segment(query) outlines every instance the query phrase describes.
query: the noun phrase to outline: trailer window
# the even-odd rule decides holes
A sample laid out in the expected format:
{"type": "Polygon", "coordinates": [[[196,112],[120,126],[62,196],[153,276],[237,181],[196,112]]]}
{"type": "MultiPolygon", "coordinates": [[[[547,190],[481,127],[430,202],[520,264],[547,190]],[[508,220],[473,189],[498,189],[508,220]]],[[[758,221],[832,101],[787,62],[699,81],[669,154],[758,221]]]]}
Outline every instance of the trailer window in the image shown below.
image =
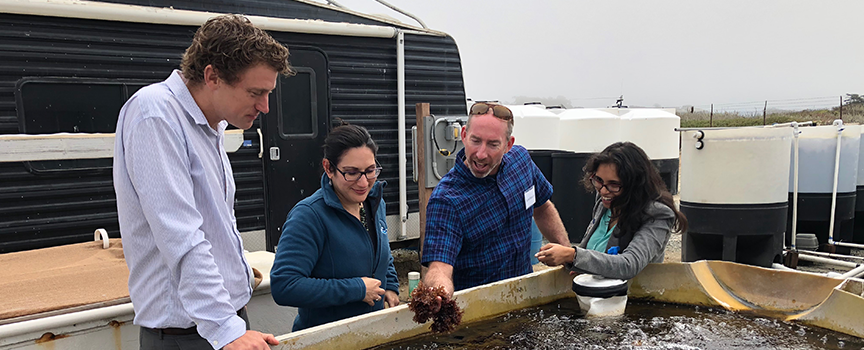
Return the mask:
{"type": "MultiPolygon", "coordinates": [[[[126,82],[61,78],[26,78],[19,81],[16,97],[20,132],[24,134],[85,133],[114,133],[119,112],[128,97],[147,83],[140,82],[126,82]]],[[[29,172],[36,173],[50,173],[62,171],[100,170],[105,171],[112,167],[112,158],[101,159],[81,159],[38,161],[24,162],[29,172]]]]}
{"type": "Polygon", "coordinates": [[[305,67],[295,67],[297,74],[290,77],[281,77],[278,91],[279,97],[279,123],[280,135],[284,138],[316,138],[318,133],[317,122],[317,96],[315,71],[305,67]]]}

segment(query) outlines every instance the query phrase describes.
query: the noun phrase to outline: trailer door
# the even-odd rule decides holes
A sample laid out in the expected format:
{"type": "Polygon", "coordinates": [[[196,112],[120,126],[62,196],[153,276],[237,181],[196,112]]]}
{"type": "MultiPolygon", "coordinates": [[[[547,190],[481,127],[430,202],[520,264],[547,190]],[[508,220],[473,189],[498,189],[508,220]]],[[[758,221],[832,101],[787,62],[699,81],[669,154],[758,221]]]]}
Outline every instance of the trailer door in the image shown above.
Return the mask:
{"type": "Polygon", "coordinates": [[[266,238],[267,250],[273,252],[281,234],[281,228],[289,211],[295,204],[313,193],[320,187],[321,163],[323,157],[322,146],[329,129],[330,104],[328,63],[325,55],[318,49],[292,47],[290,61],[297,75],[289,77],[280,77],[276,89],[270,99],[270,112],[262,118],[262,161],[264,166],[266,238]]]}

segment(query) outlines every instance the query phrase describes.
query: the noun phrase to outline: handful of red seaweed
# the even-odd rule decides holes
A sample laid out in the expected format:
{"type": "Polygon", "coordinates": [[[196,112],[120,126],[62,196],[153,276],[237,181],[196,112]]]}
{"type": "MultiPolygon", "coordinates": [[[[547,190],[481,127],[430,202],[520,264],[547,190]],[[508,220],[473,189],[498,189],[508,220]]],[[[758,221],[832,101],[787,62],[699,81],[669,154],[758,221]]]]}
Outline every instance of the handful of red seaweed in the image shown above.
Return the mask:
{"type": "Polygon", "coordinates": [[[421,281],[412,293],[411,298],[408,305],[409,309],[415,313],[413,320],[421,324],[430,319],[434,321],[430,329],[436,333],[446,333],[452,331],[461,323],[463,312],[456,303],[455,299],[451,299],[446,295],[448,294],[442,286],[434,287],[425,287],[421,281]],[[436,297],[441,297],[441,305],[440,310],[436,313],[432,313],[436,303],[436,297]]]}

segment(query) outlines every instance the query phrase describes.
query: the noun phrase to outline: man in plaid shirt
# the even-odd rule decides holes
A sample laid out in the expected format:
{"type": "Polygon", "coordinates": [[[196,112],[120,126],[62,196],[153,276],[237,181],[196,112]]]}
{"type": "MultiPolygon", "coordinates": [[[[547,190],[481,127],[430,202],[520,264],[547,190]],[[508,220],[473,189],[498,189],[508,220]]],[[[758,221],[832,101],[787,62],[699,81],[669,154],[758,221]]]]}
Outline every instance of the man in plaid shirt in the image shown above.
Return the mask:
{"type": "Polygon", "coordinates": [[[505,106],[489,103],[476,103],[472,106],[467,124],[461,131],[465,148],[458,153],[455,167],[444,176],[433,192],[427,206],[426,225],[421,262],[430,268],[423,279],[426,286],[444,286],[451,296],[456,291],[532,272],[529,254],[531,221],[533,217],[544,236],[551,242],[569,246],[568,236],[557,211],[551,201],[552,187],[532,161],[526,149],[514,145],[512,112],[505,106]]]}

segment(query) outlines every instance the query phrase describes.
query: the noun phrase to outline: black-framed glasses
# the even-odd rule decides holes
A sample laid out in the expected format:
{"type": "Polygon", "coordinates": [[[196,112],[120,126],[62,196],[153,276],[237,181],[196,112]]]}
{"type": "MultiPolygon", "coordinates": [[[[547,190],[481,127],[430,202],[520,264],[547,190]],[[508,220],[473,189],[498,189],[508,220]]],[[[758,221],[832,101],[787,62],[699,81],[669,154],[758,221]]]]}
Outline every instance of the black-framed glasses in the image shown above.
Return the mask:
{"type": "Polygon", "coordinates": [[[606,188],[608,192],[613,193],[617,193],[621,191],[622,187],[620,184],[616,183],[605,184],[602,179],[595,176],[590,176],[590,180],[592,184],[598,192],[604,187],[606,188]]]}
{"type": "Polygon", "coordinates": [[[380,166],[364,171],[354,171],[356,170],[343,171],[336,167],[334,168],[341,174],[342,174],[344,179],[349,182],[355,182],[359,180],[361,176],[365,176],[367,180],[375,180],[380,174],[383,168],[380,166]]]}
{"type": "Polygon", "coordinates": [[[491,103],[482,102],[478,102],[473,104],[470,110],[470,115],[482,115],[487,113],[491,108],[493,115],[497,117],[502,120],[509,121],[513,119],[513,114],[511,110],[505,106],[497,104],[491,103]]]}

